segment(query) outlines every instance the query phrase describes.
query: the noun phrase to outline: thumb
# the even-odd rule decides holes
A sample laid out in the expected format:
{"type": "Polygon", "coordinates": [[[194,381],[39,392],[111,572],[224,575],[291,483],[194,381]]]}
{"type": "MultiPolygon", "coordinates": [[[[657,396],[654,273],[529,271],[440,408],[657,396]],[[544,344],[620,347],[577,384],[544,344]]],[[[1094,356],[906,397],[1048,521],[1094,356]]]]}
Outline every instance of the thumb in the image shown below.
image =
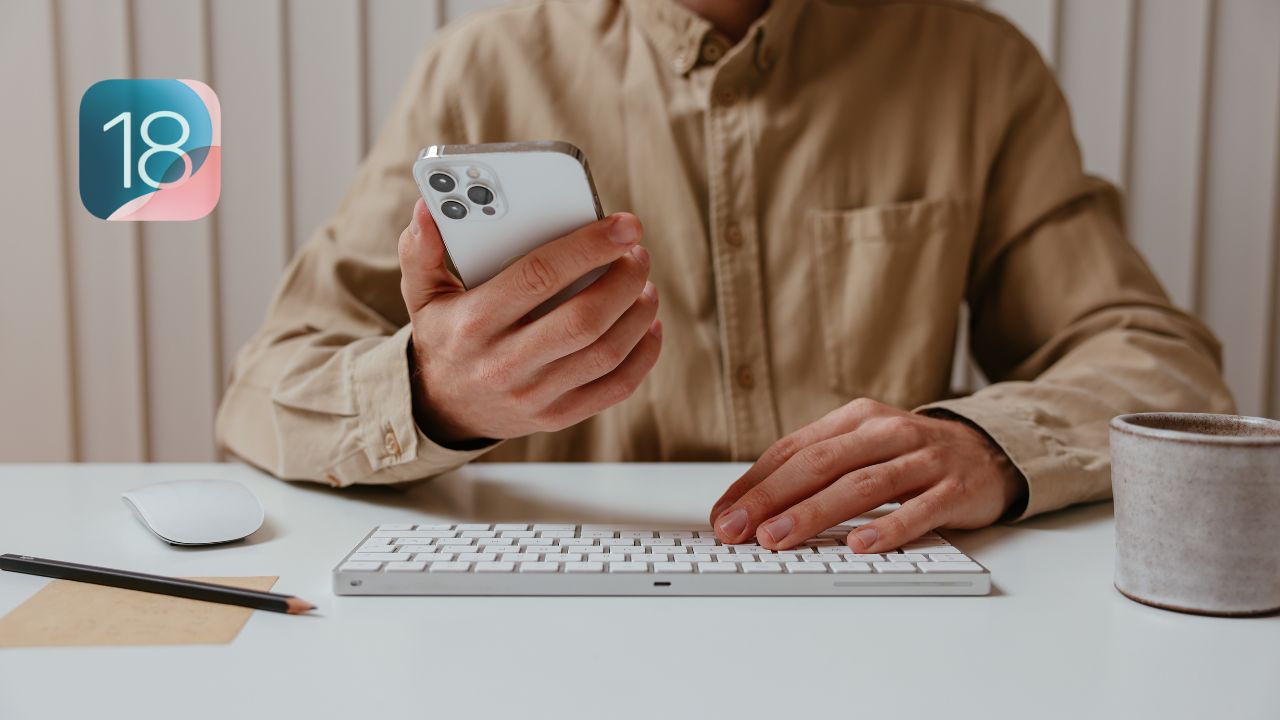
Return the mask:
{"type": "Polygon", "coordinates": [[[447,268],[445,260],[445,249],[437,226],[422,199],[418,199],[414,207],[413,218],[400,236],[398,246],[399,263],[402,275],[401,290],[408,311],[412,315],[441,294],[457,292],[464,289],[461,283],[447,268]]]}

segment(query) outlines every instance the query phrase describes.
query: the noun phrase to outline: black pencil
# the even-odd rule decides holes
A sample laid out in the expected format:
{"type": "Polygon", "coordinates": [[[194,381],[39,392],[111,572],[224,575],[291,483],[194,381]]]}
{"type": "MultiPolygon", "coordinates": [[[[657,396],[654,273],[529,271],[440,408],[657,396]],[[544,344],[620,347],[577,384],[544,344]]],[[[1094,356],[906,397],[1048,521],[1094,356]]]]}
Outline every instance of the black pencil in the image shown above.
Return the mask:
{"type": "Polygon", "coordinates": [[[313,604],[292,596],[232,587],[190,580],[32,557],[23,555],[3,554],[0,558],[0,569],[8,571],[115,587],[218,603],[238,605],[263,610],[293,614],[301,614],[316,608],[313,604]]]}

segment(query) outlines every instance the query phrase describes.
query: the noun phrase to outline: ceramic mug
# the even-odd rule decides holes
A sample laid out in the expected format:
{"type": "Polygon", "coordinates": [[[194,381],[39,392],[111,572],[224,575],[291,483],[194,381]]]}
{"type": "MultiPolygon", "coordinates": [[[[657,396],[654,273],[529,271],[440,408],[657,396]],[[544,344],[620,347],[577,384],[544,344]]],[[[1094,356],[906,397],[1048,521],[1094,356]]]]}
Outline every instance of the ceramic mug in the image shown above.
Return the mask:
{"type": "Polygon", "coordinates": [[[1280,421],[1229,415],[1181,413],[1143,413],[1118,416],[1109,424],[1116,533],[1115,588],[1138,602],[1176,611],[1225,616],[1259,615],[1280,610],[1280,421]]]}

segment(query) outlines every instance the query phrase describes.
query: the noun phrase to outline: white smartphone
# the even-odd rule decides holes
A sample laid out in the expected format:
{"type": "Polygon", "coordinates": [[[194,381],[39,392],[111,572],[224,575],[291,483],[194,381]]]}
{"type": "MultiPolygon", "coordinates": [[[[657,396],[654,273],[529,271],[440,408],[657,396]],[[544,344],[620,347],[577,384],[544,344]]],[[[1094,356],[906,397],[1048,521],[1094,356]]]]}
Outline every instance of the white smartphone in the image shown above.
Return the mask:
{"type": "MultiPolygon", "coordinates": [[[[454,270],[467,289],[480,285],[535,248],[604,217],[584,153],[570,143],[555,141],[461,145],[433,145],[421,151],[412,172],[430,211],[436,221],[454,270]]],[[[606,265],[587,274],[533,313],[538,316],[587,286],[607,269],[606,265]]]]}

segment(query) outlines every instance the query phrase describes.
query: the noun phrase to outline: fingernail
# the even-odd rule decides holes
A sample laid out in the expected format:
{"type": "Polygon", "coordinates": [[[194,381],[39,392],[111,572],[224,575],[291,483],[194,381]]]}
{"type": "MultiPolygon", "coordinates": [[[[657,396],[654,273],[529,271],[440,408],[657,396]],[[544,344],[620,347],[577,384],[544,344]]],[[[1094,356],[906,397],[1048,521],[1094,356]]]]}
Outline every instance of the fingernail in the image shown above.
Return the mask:
{"type": "Polygon", "coordinates": [[[873,547],[878,540],[879,536],[877,531],[871,527],[863,527],[853,532],[853,540],[862,545],[862,548],[854,548],[865,551],[873,547]]]}
{"type": "Polygon", "coordinates": [[[609,236],[612,241],[618,244],[625,245],[633,244],[638,238],[637,229],[633,220],[624,216],[615,216],[612,221],[609,230],[609,236]]]}
{"type": "Polygon", "coordinates": [[[765,534],[767,541],[774,544],[779,543],[787,537],[794,528],[794,521],[788,516],[784,515],[768,523],[761,528],[761,532],[765,534]]]}
{"type": "Polygon", "coordinates": [[[415,238],[419,236],[421,231],[417,217],[415,216],[411,221],[409,228],[410,230],[411,236],[415,237],[415,238]]]}
{"type": "Polygon", "coordinates": [[[631,248],[630,252],[635,259],[643,264],[647,265],[649,260],[649,252],[641,245],[636,245],[631,248]]]}
{"type": "Polygon", "coordinates": [[[656,300],[657,295],[656,286],[652,281],[647,281],[642,293],[651,300],[656,300]]]}
{"type": "Polygon", "coordinates": [[[747,511],[743,508],[739,508],[717,519],[717,527],[724,538],[736,538],[745,528],[747,521],[747,511]]]}

